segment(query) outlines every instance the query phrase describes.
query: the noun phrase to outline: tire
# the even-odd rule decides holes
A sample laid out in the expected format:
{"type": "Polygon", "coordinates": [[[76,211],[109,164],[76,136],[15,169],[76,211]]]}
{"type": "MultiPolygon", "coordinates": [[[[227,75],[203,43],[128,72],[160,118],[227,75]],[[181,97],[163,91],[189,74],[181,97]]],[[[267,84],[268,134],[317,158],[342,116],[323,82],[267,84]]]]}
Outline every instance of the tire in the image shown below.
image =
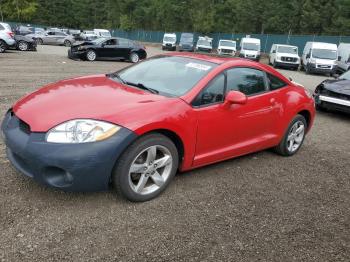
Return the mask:
{"type": "Polygon", "coordinates": [[[68,40],[65,40],[64,42],[64,46],[69,47],[71,47],[72,43],[68,40]]]}
{"type": "Polygon", "coordinates": [[[28,43],[24,41],[19,41],[17,45],[17,48],[21,51],[28,51],[29,47],[28,43]]]}
{"type": "Polygon", "coordinates": [[[40,38],[38,38],[34,41],[36,41],[37,45],[43,45],[43,40],[40,38]]]}
{"type": "Polygon", "coordinates": [[[133,63],[136,63],[140,61],[139,55],[135,52],[132,52],[130,55],[130,56],[129,60],[133,63]]]}
{"type": "Polygon", "coordinates": [[[89,49],[88,51],[87,49],[86,58],[88,61],[95,61],[97,57],[97,55],[95,51],[91,49],[89,49]]]}
{"type": "Polygon", "coordinates": [[[112,176],[112,181],[118,195],[130,201],[137,202],[142,202],[151,200],[161,194],[169,184],[175,175],[177,171],[179,159],[177,148],[171,140],[165,136],[157,133],[152,133],[139,138],[130,146],[126,150],[117,161],[112,176]],[[135,172],[130,172],[132,167],[135,167],[135,172]],[[156,166],[156,162],[158,162],[158,167],[156,166]]]}
{"type": "Polygon", "coordinates": [[[273,68],[277,68],[277,65],[275,61],[273,63],[273,68]]]}
{"type": "Polygon", "coordinates": [[[305,138],[305,133],[307,129],[307,124],[306,120],[303,116],[298,114],[294,118],[289,125],[285,134],[279,145],[274,148],[275,151],[279,154],[283,156],[291,156],[297,153],[302,146],[303,143],[305,138]],[[302,133],[298,135],[296,135],[299,128],[301,128],[301,125],[303,125],[302,133]],[[292,143],[294,143],[294,147],[293,145],[291,146],[292,143]]]}
{"type": "Polygon", "coordinates": [[[305,68],[305,73],[309,75],[310,73],[311,75],[311,72],[309,64],[307,64],[305,68]]]}
{"type": "Polygon", "coordinates": [[[7,44],[2,40],[0,40],[0,53],[4,53],[5,52],[7,48],[7,44]]]}

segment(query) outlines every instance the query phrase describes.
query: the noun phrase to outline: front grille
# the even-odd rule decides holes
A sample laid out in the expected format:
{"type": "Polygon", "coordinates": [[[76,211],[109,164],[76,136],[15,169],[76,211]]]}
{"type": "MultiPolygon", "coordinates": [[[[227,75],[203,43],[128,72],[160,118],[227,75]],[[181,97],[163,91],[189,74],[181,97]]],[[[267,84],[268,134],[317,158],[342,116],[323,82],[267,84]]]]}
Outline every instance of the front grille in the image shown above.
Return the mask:
{"type": "Polygon", "coordinates": [[[288,62],[297,62],[298,59],[297,58],[289,57],[281,57],[281,61],[288,62]]]}
{"type": "Polygon", "coordinates": [[[327,96],[339,99],[350,101],[350,95],[341,94],[325,89],[324,88],[321,92],[321,94],[327,96]]]}
{"type": "Polygon", "coordinates": [[[227,53],[229,54],[233,53],[233,51],[228,49],[221,49],[222,54],[223,53],[227,53]]]}
{"type": "Polygon", "coordinates": [[[332,69],[332,66],[330,65],[318,65],[315,67],[319,68],[324,69],[332,69]]]}

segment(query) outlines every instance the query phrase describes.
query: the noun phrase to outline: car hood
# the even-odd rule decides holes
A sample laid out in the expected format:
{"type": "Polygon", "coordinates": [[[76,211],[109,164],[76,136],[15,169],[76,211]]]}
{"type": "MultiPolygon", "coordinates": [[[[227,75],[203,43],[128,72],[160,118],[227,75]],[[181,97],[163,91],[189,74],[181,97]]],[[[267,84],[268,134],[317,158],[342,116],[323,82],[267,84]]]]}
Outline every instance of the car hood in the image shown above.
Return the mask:
{"type": "Polygon", "coordinates": [[[234,47],[228,46],[220,45],[219,44],[218,49],[224,49],[236,51],[236,48],[234,47]]]}
{"type": "Polygon", "coordinates": [[[346,95],[350,95],[350,80],[344,80],[338,79],[340,80],[327,80],[323,82],[324,88],[330,91],[346,95]]]}
{"type": "Polygon", "coordinates": [[[32,132],[45,132],[63,122],[74,119],[84,118],[100,120],[114,123],[128,128],[132,130],[138,127],[137,123],[144,119],[151,120],[156,116],[161,116],[162,114],[156,104],[163,104],[164,108],[171,108],[174,104],[179,103],[180,98],[170,98],[159,95],[149,93],[145,91],[123,85],[103,75],[97,75],[60,81],[56,83],[50,84],[23,98],[16,103],[13,108],[14,114],[30,126],[32,132]]]}
{"type": "Polygon", "coordinates": [[[286,57],[299,58],[299,55],[295,54],[288,53],[284,53],[278,52],[278,55],[281,56],[286,57]]]}
{"type": "Polygon", "coordinates": [[[332,65],[336,64],[336,60],[325,59],[313,58],[314,59],[315,59],[317,64],[324,65],[332,65]]]}

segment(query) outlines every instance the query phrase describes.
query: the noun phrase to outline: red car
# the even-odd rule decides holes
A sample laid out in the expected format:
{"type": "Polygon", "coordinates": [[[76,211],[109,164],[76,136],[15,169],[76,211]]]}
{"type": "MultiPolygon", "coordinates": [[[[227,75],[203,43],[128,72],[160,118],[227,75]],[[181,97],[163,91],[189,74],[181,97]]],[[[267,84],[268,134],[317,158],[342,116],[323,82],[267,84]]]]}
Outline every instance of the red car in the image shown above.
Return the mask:
{"type": "Polygon", "coordinates": [[[175,53],[171,55],[158,56],[111,74],[90,76],[60,81],[42,88],[18,101],[7,113],[2,124],[2,129],[9,159],[19,171],[43,184],[69,191],[89,191],[106,190],[112,185],[123,196],[132,201],[147,201],[159,195],[168,185],[178,170],[184,171],[268,148],[275,148],[278,153],[284,156],[291,156],[299,150],[306,134],[312,126],[315,114],[314,101],[307,90],[289,80],[269,66],[243,59],[221,58],[195,54],[175,53]]]}

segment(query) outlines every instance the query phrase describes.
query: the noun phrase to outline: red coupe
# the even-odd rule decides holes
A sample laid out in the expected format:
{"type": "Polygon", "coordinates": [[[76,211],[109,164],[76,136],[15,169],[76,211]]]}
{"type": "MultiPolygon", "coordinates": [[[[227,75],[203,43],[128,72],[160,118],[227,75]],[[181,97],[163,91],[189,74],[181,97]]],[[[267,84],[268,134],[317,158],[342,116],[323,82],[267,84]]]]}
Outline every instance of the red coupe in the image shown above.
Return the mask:
{"type": "Polygon", "coordinates": [[[315,112],[313,99],[306,89],[292,82],[269,66],[242,59],[222,58],[196,54],[175,53],[171,55],[157,56],[111,74],[90,76],[60,81],[42,88],[18,101],[7,113],[1,127],[7,149],[8,158],[19,171],[43,184],[69,191],[90,191],[105,190],[114,185],[119,194],[132,201],[146,201],[158,196],[168,185],[178,170],[184,171],[272,147],[282,156],[291,156],[299,150],[313,123],[315,112]]]}

